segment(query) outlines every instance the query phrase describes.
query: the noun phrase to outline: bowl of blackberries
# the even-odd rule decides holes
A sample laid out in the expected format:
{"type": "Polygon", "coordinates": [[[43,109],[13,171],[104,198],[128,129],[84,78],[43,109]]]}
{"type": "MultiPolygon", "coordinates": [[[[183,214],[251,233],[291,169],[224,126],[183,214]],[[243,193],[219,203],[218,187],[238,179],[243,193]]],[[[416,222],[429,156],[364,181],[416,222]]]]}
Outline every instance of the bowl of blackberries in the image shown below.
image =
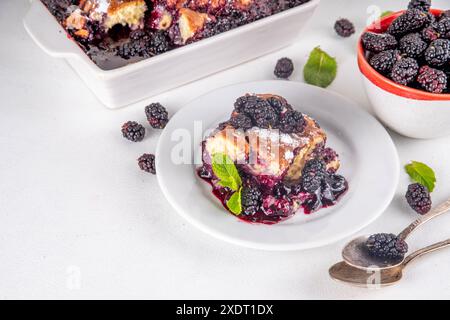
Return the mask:
{"type": "Polygon", "coordinates": [[[376,115],[386,126],[403,135],[414,138],[435,138],[450,135],[450,10],[440,10],[431,8],[431,0],[412,0],[409,4],[407,9],[384,16],[365,29],[360,38],[358,45],[358,65],[363,76],[365,88],[376,115]]]}

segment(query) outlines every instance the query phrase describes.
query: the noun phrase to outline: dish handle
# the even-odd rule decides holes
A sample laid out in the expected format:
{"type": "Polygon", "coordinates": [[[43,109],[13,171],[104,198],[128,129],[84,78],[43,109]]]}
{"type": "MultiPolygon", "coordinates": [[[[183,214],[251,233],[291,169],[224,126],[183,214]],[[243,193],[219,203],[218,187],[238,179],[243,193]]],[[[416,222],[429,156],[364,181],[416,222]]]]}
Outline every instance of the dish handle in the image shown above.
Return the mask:
{"type": "Polygon", "coordinates": [[[50,13],[44,4],[39,0],[32,0],[30,6],[30,7],[23,20],[24,26],[26,30],[31,37],[37,44],[40,47],[48,54],[54,57],[62,58],[73,57],[79,57],[78,53],[80,49],[76,43],[68,38],[68,35],[64,29],[59,23],[50,13]]]}

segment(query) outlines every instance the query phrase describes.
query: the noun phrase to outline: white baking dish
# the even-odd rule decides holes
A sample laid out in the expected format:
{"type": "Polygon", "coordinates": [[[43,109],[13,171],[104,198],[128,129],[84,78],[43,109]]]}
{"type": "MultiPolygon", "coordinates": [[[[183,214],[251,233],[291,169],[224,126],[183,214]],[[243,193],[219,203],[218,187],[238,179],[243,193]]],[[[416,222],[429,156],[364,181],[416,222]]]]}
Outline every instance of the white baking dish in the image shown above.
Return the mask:
{"type": "Polygon", "coordinates": [[[24,19],[24,25],[27,31],[37,44],[46,52],[52,56],[65,59],[72,67],[103,104],[110,108],[118,108],[158,94],[200,78],[255,58],[289,45],[295,40],[299,32],[312,15],[321,0],[313,0],[302,5],[235,29],[133,64],[112,70],[102,70],[94,63],[90,59],[76,43],[68,38],[63,28],[39,0],[32,0],[30,8],[24,19]],[[157,81],[153,80],[157,74],[157,81]]]}

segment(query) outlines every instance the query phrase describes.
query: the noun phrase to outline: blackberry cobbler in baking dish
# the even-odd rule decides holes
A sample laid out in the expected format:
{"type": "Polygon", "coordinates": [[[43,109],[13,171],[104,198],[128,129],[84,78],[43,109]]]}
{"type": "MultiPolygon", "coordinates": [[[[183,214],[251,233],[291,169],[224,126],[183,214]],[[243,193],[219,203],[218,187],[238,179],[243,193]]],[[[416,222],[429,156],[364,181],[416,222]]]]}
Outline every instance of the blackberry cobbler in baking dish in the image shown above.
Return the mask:
{"type": "Polygon", "coordinates": [[[215,35],[308,2],[310,0],[41,0],[69,33],[87,53],[92,60],[103,69],[110,69],[157,55],[178,47],[215,35]]]}
{"type": "Polygon", "coordinates": [[[340,166],[340,162],[337,153],[326,145],[326,133],[314,119],[296,110],[282,97],[270,94],[244,95],[237,99],[230,120],[220,124],[202,143],[202,164],[198,171],[198,175],[212,186],[214,195],[220,200],[226,209],[245,221],[270,224],[276,223],[291,217],[301,208],[307,214],[335,204],[348,188],[348,183],[344,177],[336,173],[340,166]]]}

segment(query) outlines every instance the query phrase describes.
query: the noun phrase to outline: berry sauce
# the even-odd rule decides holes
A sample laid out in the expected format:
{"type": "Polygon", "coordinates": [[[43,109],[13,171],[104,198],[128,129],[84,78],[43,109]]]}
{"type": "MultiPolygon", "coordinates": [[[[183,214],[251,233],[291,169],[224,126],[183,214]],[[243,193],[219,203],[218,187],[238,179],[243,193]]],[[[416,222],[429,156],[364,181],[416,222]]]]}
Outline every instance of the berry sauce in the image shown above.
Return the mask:
{"type": "MultiPolygon", "coordinates": [[[[317,190],[315,193],[307,193],[300,184],[296,185],[287,185],[281,182],[271,183],[276,187],[270,187],[259,185],[260,189],[264,190],[262,203],[257,210],[253,214],[249,215],[242,213],[236,216],[241,220],[251,223],[259,223],[271,225],[275,224],[290,218],[302,209],[304,214],[311,214],[321,209],[334,206],[348,190],[348,182],[344,179],[341,186],[338,191],[317,190]],[[280,187],[285,192],[279,192],[280,187]]],[[[220,201],[224,208],[228,211],[227,202],[233,193],[230,189],[218,186],[216,182],[215,178],[209,165],[203,165],[196,170],[199,177],[211,186],[213,195],[220,201]]],[[[263,181],[266,179],[259,179],[258,180],[263,181]]]]}

